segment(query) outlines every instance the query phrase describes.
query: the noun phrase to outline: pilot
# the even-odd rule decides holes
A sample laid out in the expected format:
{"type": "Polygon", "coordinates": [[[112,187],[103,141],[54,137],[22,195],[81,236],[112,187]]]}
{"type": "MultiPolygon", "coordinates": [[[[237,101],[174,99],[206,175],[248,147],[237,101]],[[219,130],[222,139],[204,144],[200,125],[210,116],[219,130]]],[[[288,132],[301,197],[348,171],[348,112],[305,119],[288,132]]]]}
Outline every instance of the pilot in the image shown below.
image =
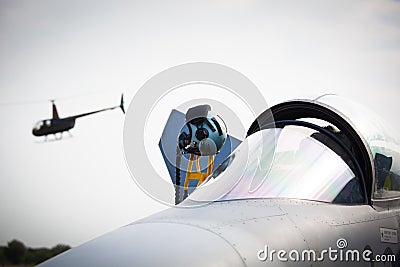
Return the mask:
{"type": "Polygon", "coordinates": [[[382,197],[384,193],[385,195],[385,191],[399,191],[400,189],[400,177],[391,171],[391,169],[393,161],[392,157],[389,157],[384,155],[380,153],[376,153],[375,155],[376,177],[376,183],[378,191],[377,193],[382,195],[380,196],[382,197]]]}

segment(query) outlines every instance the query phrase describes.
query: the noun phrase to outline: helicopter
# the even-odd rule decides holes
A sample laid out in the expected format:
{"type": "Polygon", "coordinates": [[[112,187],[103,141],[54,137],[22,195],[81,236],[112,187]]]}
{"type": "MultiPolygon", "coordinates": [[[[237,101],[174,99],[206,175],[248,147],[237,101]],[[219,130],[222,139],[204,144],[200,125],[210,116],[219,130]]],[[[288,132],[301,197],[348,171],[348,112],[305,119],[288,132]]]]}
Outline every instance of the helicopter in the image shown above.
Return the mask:
{"type": "Polygon", "coordinates": [[[52,134],[56,135],[57,133],[61,133],[61,138],[63,132],[68,131],[73,128],[74,128],[76,119],[82,117],[109,110],[112,110],[116,108],[121,108],[122,112],[125,114],[123,94],[121,96],[120,104],[117,106],[80,114],[63,118],[60,118],[54,100],[51,100],[52,104],[52,118],[38,121],[34,126],[31,133],[35,136],[45,136],[47,139],[47,135],[52,134]]]}

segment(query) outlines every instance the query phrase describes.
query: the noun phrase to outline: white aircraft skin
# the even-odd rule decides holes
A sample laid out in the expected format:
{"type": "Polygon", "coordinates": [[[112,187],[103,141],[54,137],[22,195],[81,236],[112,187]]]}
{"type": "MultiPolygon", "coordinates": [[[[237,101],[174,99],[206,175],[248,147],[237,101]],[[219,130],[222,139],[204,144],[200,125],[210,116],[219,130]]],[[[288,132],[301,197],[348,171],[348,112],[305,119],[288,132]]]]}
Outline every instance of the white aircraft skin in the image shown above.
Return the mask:
{"type": "MultiPolygon", "coordinates": [[[[135,222],[63,253],[39,265],[40,267],[89,266],[172,266],[176,267],[191,266],[195,267],[214,266],[245,266],[249,267],[268,266],[399,266],[400,258],[400,249],[398,233],[400,226],[400,197],[393,197],[385,199],[371,199],[372,192],[364,204],[339,204],[320,201],[289,198],[253,198],[213,201],[206,205],[189,208],[180,208],[174,207],[135,222]],[[377,255],[390,255],[397,258],[393,262],[366,262],[362,256],[375,260],[377,255]],[[346,254],[358,251],[360,260],[346,260],[346,254]],[[315,250],[315,260],[308,254],[315,250]],[[298,251],[300,256],[296,260],[296,253],[291,251],[298,251]],[[305,253],[306,260],[301,260],[302,253],[305,253]]],[[[367,187],[375,188],[375,176],[367,187]]],[[[373,169],[375,164],[369,162],[373,169]]]]}
{"type": "MultiPolygon", "coordinates": [[[[256,200],[245,200],[217,202],[202,207],[187,209],[179,209],[173,208],[126,226],[64,253],[38,266],[179,266],[220,266],[348,266],[345,262],[325,260],[321,262],[284,262],[279,261],[276,256],[272,261],[259,261],[257,253],[266,246],[277,251],[281,249],[302,251],[314,248],[327,249],[338,249],[335,242],[342,237],[348,241],[348,249],[360,249],[361,253],[368,245],[375,254],[384,254],[387,248],[398,254],[399,248],[398,244],[381,244],[379,227],[398,229],[400,221],[400,211],[377,211],[369,206],[347,206],[300,200],[270,199],[258,199],[256,200]]],[[[372,266],[363,261],[351,262],[351,266],[372,266]]],[[[386,266],[378,264],[374,266],[386,266]]]]}

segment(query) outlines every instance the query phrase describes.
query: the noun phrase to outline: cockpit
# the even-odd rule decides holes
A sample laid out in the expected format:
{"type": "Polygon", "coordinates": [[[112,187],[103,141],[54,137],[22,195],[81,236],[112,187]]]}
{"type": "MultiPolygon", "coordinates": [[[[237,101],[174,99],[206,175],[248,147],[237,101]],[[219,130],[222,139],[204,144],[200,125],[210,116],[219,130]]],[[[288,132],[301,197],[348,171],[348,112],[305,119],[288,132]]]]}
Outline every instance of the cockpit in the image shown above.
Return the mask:
{"type": "Polygon", "coordinates": [[[244,199],[273,198],[299,199],[341,204],[370,204],[374,201],[390,200],[400,198],[400,166],[399,162],[400,148],[396,140],[389,135],[390,131],[384,126],[382,120],[367,110],[345,99],[335,96],[326,96],[316,101],[291,101],[277,105],[260,115],[250,128],[246,139],[208,178],[205,182],[190,195],[187,202],[223,201],[244,199]]]}
{"type": "Polygon", "coordinates": [[[218,199],[218,201],[259,198],[288,198],[312,200],[327,202],[350,203],[363,203],[366,198],[363,192],[360,180],[341,156],[336,153],[315,137],[317,132],[306,127],[298,126],[286,126],[282,128],[275,128],[262,130],[248,137],[245,142],[241,144],[235,152],[229,156],[207,181],[204,186],[199,188],[189,197],[193,200],[205,200],[218,199]],[[222,190],[215,190],[215,186],[208,186],[207,183],[217,184],[222,190]],[[222,194],[224,188],[232,188],[226,194],[222,194]],[[240,178],[230,178],[233,176],[240,176],[240,178]]]}
{"type": "Polygon", "coordinates": [[[33,129],[36,130],[40,130],[44,124],[44,121],[39,121],[34,125],[33,129]]]}

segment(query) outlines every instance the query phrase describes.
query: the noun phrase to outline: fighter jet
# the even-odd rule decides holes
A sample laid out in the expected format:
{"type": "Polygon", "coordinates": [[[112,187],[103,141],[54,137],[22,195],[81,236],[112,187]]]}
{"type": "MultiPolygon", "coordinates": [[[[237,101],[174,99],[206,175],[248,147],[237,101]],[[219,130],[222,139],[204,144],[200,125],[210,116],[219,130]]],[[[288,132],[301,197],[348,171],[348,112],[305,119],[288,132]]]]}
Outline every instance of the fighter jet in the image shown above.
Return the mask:
{"type": "Polygon", "coordinates": [[[316,100],[293,100],[275,105],[260,115],[249,128],[246,138],[216,170],[179,205],[135,222],[68,251],[38,266],[44,267],[55,266],[202,266],[399,266],[400,248],[398,235],[400,220],[400,145],[380,120],[358,105],[336,96],[325,96],[316,100]]]}

